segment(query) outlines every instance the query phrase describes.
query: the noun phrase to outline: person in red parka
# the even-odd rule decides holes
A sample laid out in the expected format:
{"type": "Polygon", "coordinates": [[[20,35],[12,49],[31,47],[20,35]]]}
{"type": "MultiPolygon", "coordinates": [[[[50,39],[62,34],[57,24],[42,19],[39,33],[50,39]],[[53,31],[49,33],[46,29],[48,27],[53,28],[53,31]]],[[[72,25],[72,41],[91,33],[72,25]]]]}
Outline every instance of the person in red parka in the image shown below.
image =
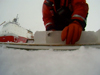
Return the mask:
{"type": "Polygon", "coordinates": [[[66,40],[66,44],[75,44],[75,42],[77,42],[80,38],[82,31],[84,31],[86,26],[86,21],[88,13],[88,3],[87,5],[86,0],[44,0],[42,11],[43,15],[44,27],[45,25],[46,31],[54,30],[52,31],[62,31],[61,36],[62,41],[66,40]]]}

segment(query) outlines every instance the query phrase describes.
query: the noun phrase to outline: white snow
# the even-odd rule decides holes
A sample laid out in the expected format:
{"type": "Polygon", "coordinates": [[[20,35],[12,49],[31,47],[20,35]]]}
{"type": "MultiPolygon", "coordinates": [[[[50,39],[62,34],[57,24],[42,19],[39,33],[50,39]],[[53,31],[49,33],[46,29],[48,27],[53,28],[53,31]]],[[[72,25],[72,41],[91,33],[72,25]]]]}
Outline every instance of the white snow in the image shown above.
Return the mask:
{"type": "Polygon", "coordinates": [[[29,51],[17,49],[9,49],[4,47],[0,47],[0,75],[100,75],[100,49],[93,48],[89,47],[90,48],[84,48],[86,47],[82,46],[78,49],[80,50],[68,51],[53,51],[52,49],[46,50],[41,50],[29,51]]]}

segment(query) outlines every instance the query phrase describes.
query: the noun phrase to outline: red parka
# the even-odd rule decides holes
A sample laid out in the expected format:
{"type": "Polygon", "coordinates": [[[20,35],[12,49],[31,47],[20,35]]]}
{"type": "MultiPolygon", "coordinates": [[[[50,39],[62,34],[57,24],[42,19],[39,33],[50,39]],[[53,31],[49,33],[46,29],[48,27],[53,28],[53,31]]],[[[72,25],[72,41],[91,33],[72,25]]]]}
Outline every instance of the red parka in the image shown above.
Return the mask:
{"type": "Polygon", "coordinates": [[[67,25],[69,24],[73,21],[76,20],[77,21],[82,25],[83,29],[83,31],[86,25],[86,20],[88,12],[88,3],[87,5],[86,0],[60,0],[60,2],[57,8],[57,4],[58,3],[54,2],[58,0],[44,0],[43,7],[42,11],[43,15],[44,27],[45,25],[46,30],[56,29],[57,30],[62,30],[65,26],[69,26],[67,25]],[[60,12],[57,12],[62,8],[67,11],[65,15],[63,17],[59,16],[59,13],[62,12],[63,10],[60,11],[60,12]]]}

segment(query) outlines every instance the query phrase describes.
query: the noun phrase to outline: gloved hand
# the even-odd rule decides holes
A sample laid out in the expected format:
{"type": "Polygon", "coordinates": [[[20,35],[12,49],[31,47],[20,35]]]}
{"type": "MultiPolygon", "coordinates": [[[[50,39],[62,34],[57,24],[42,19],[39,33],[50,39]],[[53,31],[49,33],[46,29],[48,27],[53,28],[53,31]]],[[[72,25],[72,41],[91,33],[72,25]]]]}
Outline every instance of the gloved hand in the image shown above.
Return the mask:
{"type": "Polygon", "coordinates": [[[66,44],[75,44],[75,42],[77,42],[80,38],[82,31],[82,26],[80,25],[81,24],[76,21],[72,22],[71,25],[70,23],[68,27],[67,25],[63,30],[61,34],[61,37],[62,41],[66,40],[66,44]]]}

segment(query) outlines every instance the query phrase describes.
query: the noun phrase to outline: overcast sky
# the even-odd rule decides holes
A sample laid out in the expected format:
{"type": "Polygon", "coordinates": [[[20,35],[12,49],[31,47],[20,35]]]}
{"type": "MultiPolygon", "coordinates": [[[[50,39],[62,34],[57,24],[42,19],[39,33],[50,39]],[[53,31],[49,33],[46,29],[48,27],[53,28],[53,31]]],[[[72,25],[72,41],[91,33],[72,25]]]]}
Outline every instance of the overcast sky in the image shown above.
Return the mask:
{"type": "MultiPolygon", "coordinates": [[[[25,27],[23,28],[30,29],[32,32],[33,30],[33,34],[35,31],[43,31],[45,30],[42,19],[42,5],[44,0],[0,0],[0,24],[5,21],[8,22],[13,20],[13,17],[14,19],[17,15],[17,13],[19,17],[18,21],[20,24],[20,26],[25,27]]],[[[89,12],[87,20],[87,24],[86,31],[98,31],[96,30],[100,29],[100,22],[99,24],[100,20],[100,0],[87,0],[87,2],[89,5],[89,12]]],[[[1,25],[0,29],[2,27],[1,25]]]]}

